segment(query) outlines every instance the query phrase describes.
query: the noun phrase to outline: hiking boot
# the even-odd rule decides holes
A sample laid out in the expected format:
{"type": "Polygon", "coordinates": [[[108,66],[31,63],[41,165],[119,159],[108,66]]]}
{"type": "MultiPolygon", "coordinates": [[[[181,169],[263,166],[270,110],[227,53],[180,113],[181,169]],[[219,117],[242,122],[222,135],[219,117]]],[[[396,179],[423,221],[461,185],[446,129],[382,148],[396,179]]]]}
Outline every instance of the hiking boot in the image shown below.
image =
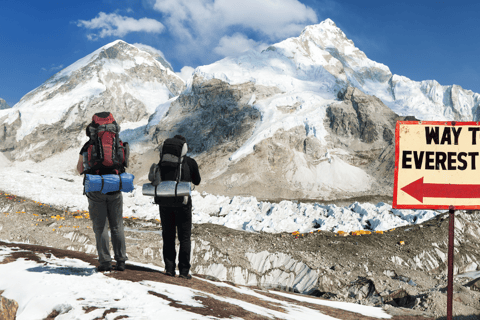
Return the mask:
{"type": "Polygon", "coordinates": [[[181,278],[186,279],[188,280],[192,278],[192,276],[188,273],[182,273],[178,276],[181,278]]]}
{"type": "Polygon", "coordinates": [[[110,271],[112,270],[112,266],[110,262],[103,262],[105,263],[102,263],[97,267],[97,271],[102,272],[110,271]]]}
{"type": "Polygon", "coordinates": [[[116,266],[116,268],[114,268],[118,271],[124,271],[126,267],[125,265],[125,261],[117,261],[116,266]]]}
{"type": "Polygon", "coordinates": [[[169,276],[174,277],[176,276],[175,271],[165,271],[165,275],[169,276]]]}

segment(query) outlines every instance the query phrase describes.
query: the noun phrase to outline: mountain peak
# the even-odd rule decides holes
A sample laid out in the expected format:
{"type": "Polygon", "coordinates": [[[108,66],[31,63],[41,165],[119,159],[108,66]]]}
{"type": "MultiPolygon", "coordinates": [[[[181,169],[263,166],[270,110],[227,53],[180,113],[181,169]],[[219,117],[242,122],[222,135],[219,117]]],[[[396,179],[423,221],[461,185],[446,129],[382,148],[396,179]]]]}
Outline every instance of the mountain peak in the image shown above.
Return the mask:
{"type": "Polygon", "coordinates": [[[332,20],[329,18],[327,18],[327,19],[321,22],[320,24],[323,24],[332,26],[337,27],[333,20],[332,20]]]}
{"type": "Polygon", "coordinates": [[[347,37],[341,29],[337,27],[335,23],[331,19],[327,19],[318,24],[305,27],[300,36],[300,38],[304,40],[308,40],[312,41],[321,47],[325,49],[325,48],[336,47],[341,46],[342,47],[346,45],[351,47],[355,47],[353,41],[347,38],[347,37]]]}
{"type": "Polygon", "coordinates": [[[126,46],[124,45],[130,46],[133,48],[134,46],[128,43],[123,40],[119,39],[116,40],[105,45],[104,45],[96,50],[92,53],[89,55],[93,55],[97,53],[108,49],[112,47],[126,46]]]}

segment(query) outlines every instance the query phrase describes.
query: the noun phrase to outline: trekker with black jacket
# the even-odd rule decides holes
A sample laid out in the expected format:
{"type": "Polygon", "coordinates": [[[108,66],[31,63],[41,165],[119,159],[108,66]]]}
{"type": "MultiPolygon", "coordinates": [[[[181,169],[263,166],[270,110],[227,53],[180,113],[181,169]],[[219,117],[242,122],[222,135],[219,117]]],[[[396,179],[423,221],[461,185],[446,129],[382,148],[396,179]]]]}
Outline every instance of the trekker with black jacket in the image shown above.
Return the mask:
{"type": "MultiPolygon", "coordinates": [[[[191,279],[190,268],[192,213],[192,201],[191,196],[174,196],[172,197],[155,197],[155,203],[159,204],[159,208],[162,228],[163,248],[163,254],[165,266],[165,274],[174,277],[176,274],[176,254],[175,243],[176,233],[178,230],[178,238],[180,243],[178,268],[180,273],[180,277],[187,279],[191,279]]],[[[186,139],[180,135],[175,135],[174,138],[166,139],[162,146],[160,160],[158,165],[161,181],[177,181],[190,182],[198,186],[201,180],[197,162],[186,155],[187,150],[186,139]]]]}
{"type": "MultiPolygon", "coordinates": [[[[86,134],[91,138],[81,149],[77,165],[77,171],[81,174],[91,174],[95,175],[118,174],[124,172],[125,168],[128,164],[128,150],[126,153],[123,142],[118,137],[120,129],[113,117],[112,113],[106,112],[96,113],[92,118],[92,122],[87,126],[86,134]]],[[[100,264],[97,268],[98,271],[108,271],[112,270],[107,222],[110,227],[114,257],[116,261],[116,270],[121,271],[125,271],[125,261],[127,260],[125,240],[123,225],[123,197],[121,191],[117,191],[105,193],[98,191],[86,193],[89,204],[89,213],[93,226],[93,230],[95,234],[98,259],[100,264]]]]}

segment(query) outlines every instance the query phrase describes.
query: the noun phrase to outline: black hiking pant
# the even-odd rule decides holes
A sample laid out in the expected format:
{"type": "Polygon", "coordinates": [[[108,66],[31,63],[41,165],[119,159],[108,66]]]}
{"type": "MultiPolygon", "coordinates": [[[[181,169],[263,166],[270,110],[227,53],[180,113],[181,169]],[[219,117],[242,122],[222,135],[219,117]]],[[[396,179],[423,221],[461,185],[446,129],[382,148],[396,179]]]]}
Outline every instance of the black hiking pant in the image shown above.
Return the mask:
{"type": "Polygon", "coordinates": [[[176,265],[176,253],[175,244],[176,234],[178,230],[178,238],[180,243],[178,268],[181,274],[188,274],[190,269],[191,241],[192,215],[192,207],[191,202],[189,204],[181,207],[166,207],[160,206],[160,215],[162,228],[163,248],[163,254],[165,266],[165,271],[175,273],[176,265]]]}

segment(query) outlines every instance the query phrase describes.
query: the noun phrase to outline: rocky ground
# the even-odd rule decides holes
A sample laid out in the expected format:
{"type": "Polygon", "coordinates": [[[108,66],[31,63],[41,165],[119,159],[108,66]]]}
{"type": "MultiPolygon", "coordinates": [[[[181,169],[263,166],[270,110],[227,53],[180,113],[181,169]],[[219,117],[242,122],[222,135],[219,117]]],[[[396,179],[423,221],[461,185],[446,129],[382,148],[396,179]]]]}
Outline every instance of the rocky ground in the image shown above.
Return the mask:
{"type": "MultiPolygon", "coordinates": [[[[322,298],[384,307],[390,314],[423,316],[441,319],[446,316],[446,270],[447,258],[448,212],[420,225],[398,228],[381,234],[349,235],[345,236],[328,232],[318,232],[306,234],[280,234],[250,233],[207,224],[195,225],[192,232],[193,249],[192,272],[214,279],[233,282],[240,285],[252,285],[302,293],[322,298]]],[[[87,212],[71,212],[7,194],[1,193],[0,198],[0,239],[75,251],[95,255],[95,240],[87,212]]],[[[161,229],[159,220],[142,221],[138,219],[124,218],[129,260],[163,266],[161,251],[161,229]]],[[[458,212],[456,216],[455,232],[455,274],[478,269],[480,264],[480,237],[479,224],[480,212],[458,212]]],[[[480,296],[478,279],[454,277],[454,319],[480,319],[480,296]]]]}

